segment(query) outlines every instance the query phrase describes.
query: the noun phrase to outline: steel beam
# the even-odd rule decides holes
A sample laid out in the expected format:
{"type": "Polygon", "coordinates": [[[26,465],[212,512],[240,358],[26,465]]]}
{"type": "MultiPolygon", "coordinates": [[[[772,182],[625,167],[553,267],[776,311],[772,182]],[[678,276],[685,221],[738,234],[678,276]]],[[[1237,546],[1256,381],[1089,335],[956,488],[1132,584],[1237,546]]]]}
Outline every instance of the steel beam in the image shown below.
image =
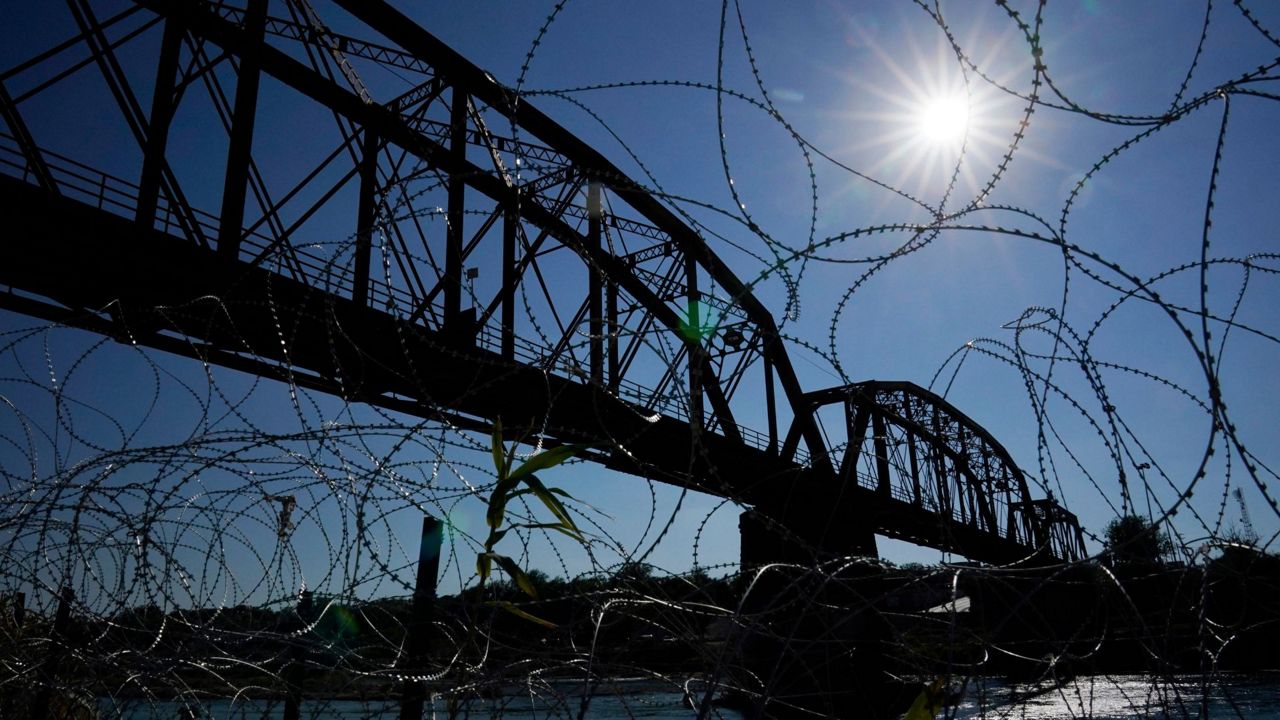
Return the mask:
{"type": "Polygon", "coordinates": [[[48,193],[13,178],[0,176],[0,212],[11,218],[5,233],[24,242],[0,242],[0,283],[52,301],[46,314],[93,331],[120,336],[98,312],[69,313],[65,308],[119,308],[123,316],[140,320],[151,331],[128,341],[268,375],[290,380],[362,401],[430,418],[451,415],[478,429],[499,415],[513,426],[547,422],[557,442],[592,443],[611,437],[633,454],[600,457],[607,467],[745,502],[757,489],[806,471],[771,458],[766,453],[719,435],[702,434],[699,453],[691,454],[694,438],[687,424],[665,415],[653,423],[604,389],[545,373],[537,367],[504,361],[498,352],[452,346],[445,336],[373,308],[192,245],[157,230],[143,231],[133,221],[48,193]],[[269,304],[291,320],[286,344],[274,316],[261,310],[269,304]]]}
{"type": "Polygon", "coordinates": [[[60,194],[57,183],[52,174],[19,111],[17,106],[0,80],[0,115],[10,129],[31,173],[41,188],[53,194],[60,194]]]}
{"type": "Polygon", "coordinates": [[[261,49],[263,45],[267,0],[249,0],[245,16],[246,41],[242,52],[232,113],[231,131],[225,172],[217,250],[226,258],[238,257],[244,225],[246,195],[249,178],[253,132],[256,115],[261,66],[261,49]]]}
{"type": "MultiPolygon", "coordinates": [[[[591,381],[603,385],[605,375],[604,360],[604,317],[601,274],[597,268],[588,263],[588,317],[589,365],[591,381]]],[[[601,190],[600,183],[595,180],[589,180],[587,186],[588,233],[587,245],[598,253],[603,253],[601,222],[602,215],[601,190]]]]}
{"type": "MultiPolygon", "coordinates": [[[[1027,549],[1001,536],[994,521],[968,528],[922,509],[915,441],[931,447],[943,513],[951,512],[950,472],[955,471],[960,511],[977,520],[992,500],[969,461],[973,448],[995,441],[940,399],[899,387],[892,403],[845,394],[840,398],[854,414],[842,473],[852,478],[867,424],[874,424],[877,491],[832,481],[836,475],[815,416],[822,399],[803,395],[772,317],[697,234],[658,200],[596,152],[380,0],[336,1],[433,69],[433,93],[450,88],[450,124],[420,120],[372,103],[263,41],[266,0],[251,0],[247,13],[233,13],[191,0],[138,0],[167,19],[156,102],[170,96],[177,44],[166,35],[177,27],[240,58],[217,252],[182,249],[148,222],[167,187],[163,137],[173,106],[154,107],[149,122],[130,106],[131,94],[107,49],[95,55],[146,152],[142,211],[123,228],[102,211],[68,205],[47,208],[52,227],[24,226],[24,233],[47,240],[47,247],[0,248],[0,275],[21,289],[72,307],[117,308],[121,318],[144,318],[144,344],[213,357],[230,365],[273,364],[306,377],[304,382],[375,403],[405,403],[427,416],[450,413],[480,428],[487,419],[545,419],[560,443],[613,439],[627,451],[606,461],[663,481],[766,505],[790,525],[817,520],[801,534],[820,548],[874,553],[873,528],[959,551],[1007,559],[1027,549]],[[252,142],[260,74],[271,75],[360,129],[364,149],[349,177],[360,176],[353,292],[349,299],[238,260],[248,186],[253,179],[252,142]],[[444,318],[429,329],[369,306],[379,144],[401,148],[447,179],[448,202],[443,273],[431,258],[444,298],[444,318]],[[562,326],[562,345],[585,322],[590,334],[587,383],[516,362],[514,292],[545,238],[553,238],[583,260],[589,293],[570,326],[562,326]],[[709,278],[732,297],[718,309],[742,313],[752,327],[751,353],[760,348],[769,417],[769,451],[744,445],[727,400],[748,365],[711,357],[701,331],[706,322],[699,285],[709,278]],[[618,294],[627,295],[627,331],[658,326],[680,341],[665,383],[688,383],[690,421],[641,418],[614,393],[634,354],[620,358],[618,294]],[[502,219],[502,290],[484,312],[483,322],[501,305],[502,345],[500,353],[456,342],[462,329],[463,268],[468,252],[502,219]],[[563,170],[516,190],[503,170],[504,140],[487,135],[479,104],[484,103],[565,160],[563,170]],[[606,248],[602,196],[605,191],[640,214],[673,255],[653,272],[606,248]],[[915,502],[894,499],[889,434],[906,432],[915,502]],[[471,190],[494,201],[497,207],[470,244],[463,245],[464,213],[471,190]],[[778,454],[774,382],[792,411],[791,428],[778,454]],[[468,161],[467,144],[485,145],[498,174],[468,161]],[[283,344],[277,317],[259,312],[268,301],[293,323],[283,344]],[[538,240],[517,257],[523,224],[538,227],[538,240]],[[586,211],[566,205],[589,177],[586,211]],[[801,439],[808,445],[811,467],[793,462],[801,439]],[[200,268],[201,272],[158,277],[155,268],[200,268]],[[64,277],[91,266],[90,280],[71,286],[64,277]],[[556,188],[569,191],[559,204],[551,202],[556,188]]],[[[1029,504],[1023,515],[1039,537],[1054,527],[1029,504]]],[[[1024,479],[1003,453],[1025,501],[1031,503],[1024,479]]],[[[83,34],[102,46],[90,18],[83,34]]],[[[0,205],[32,196],[4,192],[0,205]]],[[[99,327],[100,313],[89,313],[83,324],[99,327]]],[[[428,313],[431,293],[413,299],[428,313]]],[[[275,216],[263,194],[264,214],[275,216]]]]}
{"type": "Polygon", "coordinates": [[[500,293],[501,311],[501,352],[504,359],[511,361],[515,358],[515,289],[519,276],[516,254],[517,235],[520,223],[517,194],[513,189],[502,202],[503,219],[502,232],[502,289],[500,293]]]}
{"type": "MultiPolygon", "coordinates": [[[[608,189],[673,239],[684,253],[692,257],[742,309],[765,337],[777,338],[777,329],[771,314],[719,257],[712,252],[701,237],[658,200],[599,153],[526,101],[518,101],[513,93],[383,0],[335,0],[337,4],[405,50],[418,57],[430,58],[433,66],[449,82],[463,84],[471,94],[525,128],[580,168],[586,169],[607,184],[608,189]]],[[[790,403],[796,407],[803,393],[788,356],[779,343],[773,347],[772,358],[779,381],[790,403]]],[[[809,448],[812,461],[831,470],[821,434],[813,417],[799,416],[799,428],[809,448]]],[[[712,383],[703,383],[703,389],[717,414],[722,432],[732,437],[738,436],[736,424],[726,402],[712,383]]],[[[659,318],[670,330],[678,329],[678,319],[664,313],[659,318]]],[[[613,262],[600,265],[612,279],[616,279],[613,262]]],[[[702,357],[697,364],[707,365],[705,354],[694,351],[693,355],[702,357]]],[[[632,295],[644,303],[650,293],[632,295]]],[[[704,377],[711,371],[702,367],[704,377]]]]}
{"type": "MultiPolygon", "coordinates": [[[[461,307],[464,206],[466,185],[464,176],[456,172],[451,172],[448,179],[446,256],[443,283],[445,327],[459,336],[469,330],[460,326],[461,307]]],[[[452,88],[450,136],[448,154],[453,167],[460,168],[466,165],[466,131],[468,98],[465,90],[455,83],[452,88]]]]}
{"type": "MultiPolygon", "coordinates": [[[[263,71],[360,125],[373,128],[387,143],[394,143],[454,177],[464,178],[466,184],[495,200],[500,200],[508,190],[502,180],[465,161],[461,161],[442,145],[410,128],[402,117],[379,106],[363,103],[360,98],[276,49],[256,41],[247,32],[189,0],[164,3],[157,0],[138,0],[159,14],[180,15],[187,28],[238,54],[254,52],[263,71]]],[[[525,219],[538,226],[600,268],[612,282],[616,282],[671,332],[679,332],[681,318],[659,298],[618,258],[604,251],[595,252],[585,244],[585,238],[561,218],[535,202],[522,202],[520,208],[525,219]]],[[[717,383],[702,381],[702,388],[716,413],[723,433],[732,439],[741,439],[728,402],[717,383]]],[[[822,448],[821,439],[811,418],[800,418],[800,426],[811,449],[811,456],[826,463],[825,451],[815,453],[812,448],[822,448]]],[[[707,364],[706,356],[695,343],[686,342],[702,365],[707,364]]],[[[778,352],[775,364],[780,370],[786,352],[778,352]]],[[[787,386],[787,374],[779,372],[780,380],[787,386]]],[[[763,319],[772,326],[772,320],[766,314],[763,319]]],[[[789,397],[799,397],[789,391],[789,397]]]]}
{"type": "Polygon", "coordinates": [[[370,264],[374,237],[376,232],[378,197],[377,172],[380,144],[376,133],[370,129],[365,129],[363,133],[359,170],[360,182],[357,212],[357,223],[353,278],[352,299],[357,305],[367,305],[370,277],[370,264]]]}
{"type": "MultiPolygon", "coordinates": [[[[92,58],[97,65],[123,116],[140,148],[146,148],[148,129],[141,107],[129,84],[128,79],[104,33],[105,25],[98,21],[87,0],[67,0],[67,4],[81,32],[81,37],[89,48],[92,58]]],[[[169,166],[166,162],[161,169],[163,184],[180,226],[189,239],[202,246],[209,245],[199,224],[194,216],[169,166]]],[[[125,14],[121,13],[113,19],[118,19],[125,14]]]]}
{"type": "Polygon", "coordinates": [[[170,124],[174,114],[174,100],[175,82],[178,71],[178,58],[184,31],[176,19],[169,18],[164,21],[164,25],[147,135],[145,141],[136,214],[136,219],[140,226],[150,229],[155,223],[161,183],[165,164],[165,153],[170,124]]]}

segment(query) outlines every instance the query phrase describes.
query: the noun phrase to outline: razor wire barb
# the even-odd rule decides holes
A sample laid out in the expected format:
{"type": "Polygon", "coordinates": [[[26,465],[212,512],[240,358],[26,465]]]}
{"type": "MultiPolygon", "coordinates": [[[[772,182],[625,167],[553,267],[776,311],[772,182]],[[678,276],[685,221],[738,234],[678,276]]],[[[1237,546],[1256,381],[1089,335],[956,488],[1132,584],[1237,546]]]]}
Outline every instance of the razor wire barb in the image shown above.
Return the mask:
{"type": "MultiPolygon", "coordinates": [[[[723,0],[704,41],[716,60],[714,77],[618,78],[605,82],[538,86],[543,55],[580,8],[560,0],[536,29],[512,87],[512,101],[566,109],[615,143],[645,179],[636,189],[659,199],[710,244],[730,250],[748,291],[775,299],[780,336],[809,375],[839,385],[859,380],[860,323],[876,284],[922,258],[971,241],[1006,242],[1056,262],[1053,288],[1004,327],[975,326],[963,345],[935,348],[936,365],[921,384],[948,400],[998,376],[1020,400],[1022,471],[1043,495],[1096,508],[1113,523],[1086,525],[1090,557],[1044,570],[958,563],[897,564],[873,557],[747,566],[708,547],[723,518],[749,509],[731,497],[708,502],[642,478],[644,501],[623,507],[593,506],[577,489],[594,465],[631,454],[623,437],[606,446],[543,446],[551,412],[508,448],[501,426],[488,433],[441,408],[425,420],[308,388],[285,362],[274,377],[240,374],[56,323],[8,320],[0,338],[0,706],[3,717],[263,717],[299,711],[308,718],[395,716],[407,683],[426,687],[434,711],[454,717],[735,717],[754,708],[780,714],[816,706],[789,694],[820,645],[853,657],[873,643],[881,690],[891,681],[923,691],[908,717],[1021,717],[1050,699],[1064,716],[1200,717],[1248,710],[1249,686],[1222,680],[1276,638],[1280,621],[1280,492],[1274,430],[1238,406],[1278,400],[1265,380],[1280,341],[1274,304],[1280,257],[1265,239],[1241,252],[1217,230],[1254,210],[1225,202],[1223,181],[1242,154],[1270,149],[1241,114],[1276,111],[1279,57],[1258,57],[1207,80],[1205,55],[1245,25],[1275,47],[1280,30],[1258,2],[1207,3],[1172,97],[1145,111],[1115,109],[1072,93],[1074,67],[1057,65],[1054,18],[1047,2],[991,3],[1023,66],[1016,77],[991,66],[955,22],[965,8],[922,0],[904,3],[916,25],[935,32],[967,94],[990,92],[1012,107],[996,147],[967,134],[936,186],[921,188],[853,159],[793,114],[771,83],[768,25],[753,23],[756,3],[723,0]],[[1160,268],[1103,242],[1086,200],[1129,158],[1153,157],[1204,156],[1196,252],[1160,268]],[[656,169],[652,148],[615,128],[597,100],[620,94],[641,100],[678,94],[711,108],[717,194],[694,195],[656,169]],[[1001,194],[1034,149],[1028,138],[1052,117],[1107,131],[1110,145],[1088,161],[1053,204],[1005,203],[1001,194]],[[755,160],[734,121],[766,122],[799,167],[800,232],[773,230],[743,182],[755,160]],[[420,552],[412,523],[425,514],[443,521],[439,598],[425,628],[414,613],[420,552]],[[1190,460],[1166,461],[1138,399],[1157,396],[1182,427],[1196,427],[1190,460]],[[885,197],[888,219],[836,227],[823,220],[852,188],[885,197]],[[1124,343],[1135,314],[1164,333],[1157,356],[1124,343]],[[676,535],[693,538],[685,566],[653,564],[676,535]],[[971,600],[1009,609],[1008,617],[969,624],[971,600]],[[1053,602],[1086,607],[1064,624],[1053,602]],[[1212,124],[1206,143],[1175,132],[1212,124]],[[1152,615],[1153,595],[1180,607],[1152,615]],[[619,516],[635,522],[637,534],[619,533],[619,516]]],[[[372,236],[387,288],[399,262],[438,269],[437,257],[407,246],[391,227],[403,223],[444,233],[452,216],[483,224],[487,211],[430,205],[451,180],[440,168],[400,157],[381,197],[372,236]]],[[[571,332],[551,299],[521,285],[518,300],[536,344],[585,353],[591,338],[571,332]]],[[[359,233],[316,244],[335,288],[355,262],[359,233]]],[[[679,340],[648,326],[634,340],[673,367],[689,352],[679,340]]],[[[552,178],[556,159],[527,158],[511,173],[552,178]]],[[[284,305],[261,308],[284,338],[294,322],[284,305]]],[[[215,74],[185,80],[205,83],[221,112],[229,101],[215,74]]],[[[264,251],[265,264],[287,269],[291,251],[286,242],[264,251]]],[[[410,313],[388,291],[388,312],[410,313]]],[[[702,330],[692,307],[684,324],[702,330]]],[[[532,256],[540,239],[520,238],[532,256]]],[[[526,140],[513,122],[509,142],[526,140]]]]}

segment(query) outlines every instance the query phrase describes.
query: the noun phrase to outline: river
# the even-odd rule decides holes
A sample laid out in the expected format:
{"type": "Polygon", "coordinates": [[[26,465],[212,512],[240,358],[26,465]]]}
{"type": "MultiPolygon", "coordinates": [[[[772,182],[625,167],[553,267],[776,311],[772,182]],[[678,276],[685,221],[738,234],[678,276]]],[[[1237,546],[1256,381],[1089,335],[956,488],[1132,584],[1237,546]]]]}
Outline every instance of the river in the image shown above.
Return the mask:
{"type": "MultiPolygon", "coordinates": [[[[1239,720],[1274,720],[1280,717],[1280,675],[1219,676],[1206,695],[1197,676],[1154,678],[1150,676],[1081,676],[1058,687],[1014,684],[988,679],[976,679],[967,684],[962,701],[937,716],[957,720],[1057,720],[1061,719],[1126,720],[1141,718],[1179,719],[1186,718],[1235,718],[1239,720]]],[[[648,717],[655,720],[689,720],[697,713],[684,705],[682,693],[647,690],[631,692],[597,695],[590,700],[584,716],[593,720],[621,720],[648,717]]],[[[472,703],[464,717],[521,720],[574,720],[580,715],[581,695],[567,692],[556,695],[526,695],[472,703]]],[[[303,702],[300,717],[311,720],[398,719],[398,704],[335,700],[303,702]]],[[[100,700],[102,720],[170,720],[187,718],[182,704],[169,701],[100,700]]],[[[284,711],[280,702],[215,700],[207,702],[194,717],[211,720],[281,720],[284,711]]],[[[741,720],[740,713],[719,709],[716,716],[724,720],[741,720]]],[[[437,702],[435,720],[445,718],[443,704],[437,702]]]]}

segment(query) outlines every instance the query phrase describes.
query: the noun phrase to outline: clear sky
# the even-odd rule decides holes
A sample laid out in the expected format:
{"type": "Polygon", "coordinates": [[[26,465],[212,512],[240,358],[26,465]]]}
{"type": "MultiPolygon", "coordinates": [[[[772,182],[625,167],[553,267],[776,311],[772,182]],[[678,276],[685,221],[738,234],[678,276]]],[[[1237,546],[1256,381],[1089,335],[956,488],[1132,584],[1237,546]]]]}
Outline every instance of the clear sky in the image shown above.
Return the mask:
{"type": "MultiPolygon", "coordinates": [[[[1136,512],[1158,518],[1177,508],[1170,525],[1188,543],[1242,526],[1237,486],[1263,541],[1280,529],[1280,514],[1262,493],[1278,498],[1277,259],[1252,255],[1280,251],[1280,104],[1276,103],[1280,10],[1267,2],[1215,3],[1207,19],[1205,2],[864,2],[681,2],[417,0],[396,6],[723,238],[713,247],[783,321],[789,297],[783,275],[760,259],[773,244],[799,292],[784,325],[803,386],[811,390],[863,379],[906,380],[931,387],[994,433],[1029,475],[1053,491],[1096,535],[1123,508],[1122,471],[1136,512]],[[1214,431],[1203,351],[1207,344],[1233,438],[1214,431]],[[872,227],[935,225],[922,249],[881,262],[915,235],[909,230],[867,234],[872,227]]],[[[287,457],[287,475],[260,492],[292,487],[315,508],[283,551],[272,526],[279,505],[226,495],[228,527],[182,530],[181,512],[166,519],[192,557],[230,537],[224,561],[245,578],[226,597],[249,597],[264,566],[314,586],[397,593],[369,560],[351,556],[356,506],[391,512],[375,541],[396,562],[413,555],[415,522],[394,475],[443,477],[432,506],[464,531],[479,532],[483,507],[465,491],[485,483],[486,455],[457,447],[476,440],[239,375],[67,331],[0,337],[0,433],[8,442],[0,451],[11,490],[33,473],[104,471],[115,448],[151,448],[224,431],[244,472],[287,457]],[[52,387],[95,406],[62,411],[76,423],[55,423],[52,387]],[[275,438],[271,454],[243,447],[264,432],[275,438]],[[366,568],[323,575],[320,564],[337,561],[366,568]],[[29,442],[22,417],[50,432],[29,442]],[[376,496],[367,506],[334,498],[376,496]]],[[[601,538],[592,561],[567,542],[531,541],[531,564],[558,575],[639,557],[674,572],[736,561],[738,508],[577,464],[545,474],[578,497],[601,538]]],[[[138,155],[91,67],[21,105],[38,144],[127,177],[137,172],[138,155]]],[[[213,122],[190,119],[169,146],[182,148],[192,202],[216,213],[225,137],[213,122]]],[[[66,7],[36,4],[7,10],[0,64],[6,68],[72,34],[66,7]]],[[[129,459],[140,488],[122,509],[175,482],[189,495],[192,461],[156,453],[129,459]]],[[[288,178],[315,160],[301,142],[255,145],[265,175],[288,178]]],[[[262,137],[287,138],[311,123],[333,123],[326,113],[263,106],[262,137]]],[[[335,30],[365,34],[340,8],[316,1],[320,16],[335,30]]],[[[894,560],[937,561],[940,553],[883,542],[882,554],[894,560]]],[[[245,479],[223,466],[202,485],[223,493],[245,479]]],[[[349,220],[335,231],[308,225],[308,242],[345,242],[349,220]]],[[[460,547],[446,589],[468,581],[470,551],[460,547]]],[[[389,74],[365,78],[388,97],[404,82],[389,74]]],[[[28,73],[4,81],[13,96],[37,82],[28,73]]],[[[1,328],[30,328],[34,321],[4,313],[1,328]]],[[[151,80],[142,70],[137,84],[146,105],[151,80]]]]}
{"type": "MultiPolygon", "coordinates": [[[[804,266],[799,317],[786,328],[828,356],[795,349],[805,385],[814,388],[841,383],[834,356],[847,379],[905,379],[937,389],[994,433],[1029,472],[1044,479],[1097,534],[1121,505],[1118,466],[1089,422],[1114,430],[1077,362],[1083,339],[1116,414],[1119,453],[1139,511],[1162,514],[1191,483],[1209,443],[1210,417],[1180,392],[1139,372],[1156,375],[1207,403],[1208,384],[1195,350],[1166,312],[1148,301],[1130,298],[1109,312],[1133,283],[1086,257],[1068,271],[1060,248],[1035,239],[972,230],[945,230],[927,248],[877,269],[871,259],[905,243],[906,234],[834,239],[864,227],[929,220],[929,212],[876,182],[950,213],[966,210],[980,197],[989,209],[965,213],[953,225],[1017,228],[1064,240],[1144,281],[1190,263],[1154,286],[1201,343],[1200,257],[1239,259],[1276,250],[1280,108],[1271,97],[1231,94],[1210,231],[1205,233],[1205,211],[1225,101],[1190,103],[1275,61],[1280,50],[1241,10],[1274,36],[1280,13],[1266,3],[1215,6],[1206,23],[1205,3],[1052,2],[1039,15],[1038,38],[1046,70],[1032,114],[1025,97],[1037,88],[1033,49],[1016,19],[997,3],[940,3],[940,26],[932,3],[653,3],[640,12],[626,3],[568,3],[553,17],[524,73],[522,89],[537,94],[536,103],[630,169],[610,130],[625,141],[670,194],[733,209],[739,201],[774,241],[801,250],[814,238],[823,245],[804,266]],[[1048,444],[1037,452],[1038,424],[1009,346],[1022,342],[1030,369],[1047,373],[1053,347],[1043,308],[1062,314],[1070,332],[1051,377],[1080,408],[1060,396],[1046,399],[1048,444]],[[927,118],[956,98],[969,110],[963,153],[948,121],[927,118]],[[718,126],[716,85],[772,105],[786,125],[746,101],[724,95],[718,126]],[[816,227],[810,236],[813,196],[806,158],[789,129],[805,140],[817,183],[816,227]],[[1176,107],[1176,121],[1111,156],[1176,107]],[[1027,312],[1032,330],[1017,335],[1011,325],[1027,312]],[[607,126],[607,130],[566,99],[586,104],[607,126]],[[648,81],[681,81],[694,86],[636,85],[648,81]]],[[[1241,442],[1274,469],[1277,305],[1274,259],[1257,259],[1247,282],[1241,264],[1214,265],[1205,275],[1207,312],[1241,325],[1209,324],[1223,395],[1241,442]]],[[[402,4],[406,12],[503,81],[514,84],[551,7],[501,3],[402,4]]],[[[1210,528],[1183,509],[1173,525],[1189,540],[1213,533],[1225,489],[1242,486],[1255,528],[1265,537],[1277,529],[1276,514],[1233,456],[1229,487],[1222,435],[1190,502],[1210,528]]],[[[744,278],[760,270],[751,260],[718,246],[744,278]]],[[[1238,88],[1274,93],[1274,68],[1238,88]]],[[[779,309],[785,293],[774,274],[759,289],[779,309]]],[[[1036,3],[1008,3],[1028,25],[1036,24],[1036,3]]],[[[1224,523],[1240,522],[1238,506],[1231,500],[1224,523]]],[[[938,557],[894,547],[906,557],[938,557]]]]}

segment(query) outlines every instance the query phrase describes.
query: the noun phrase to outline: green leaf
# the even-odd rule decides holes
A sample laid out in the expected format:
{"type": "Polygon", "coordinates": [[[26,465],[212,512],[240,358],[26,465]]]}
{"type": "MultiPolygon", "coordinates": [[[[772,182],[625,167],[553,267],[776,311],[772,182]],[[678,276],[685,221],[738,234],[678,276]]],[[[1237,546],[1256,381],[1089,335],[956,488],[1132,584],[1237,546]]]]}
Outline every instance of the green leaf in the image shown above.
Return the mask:
{"type": "Polygon", "coordinates": [[[496,487],[495,490],[491,496],[486,513],[486,522],[491,529],[497,529],[502,523],[505,516],[505,509],[507,502],[507,494],[496,487]]]}
{"type": "Polygon", "coordinates": [[[491,553],[486,552],[477,555],[476,565],[477,573],[480,577],[482,581],[487,580],[491,572],[492,557],[491,553]]]}
{"type": "Polygon", "coordinates": [[[510,499],[519,494],[510,492],[519,484],[519,479],[510,477],[499,480],[496,484],[490,498],[486,516],[488,526],[495,529],[501,525],[505,516],[505,508],[510,499]]]}
{"type": "Polygon", "coordinates": [[[507,471],[507,466],[504,460],[504,442],[502,430],[501,419],[499,418],[495,420],[491,437],[491,447],[495,470],[499,481],[505,478],[507,471]]]}
{"type": "MultiPolygon", "coordinates": [[[[554,497],[550,497],[551,493],[558,493],[571,498],[568,494],[553,488],[548,489],[544,488],[537,489],[530,487],[510,493],[504,500],[504,505],[521,496],[534,495],[546,504],[551,501],[548,505],[559,521],[555,523],[525,523],[512,525],[512,527],[522,527],[534,529],[556,529],[581,542],[585,542],[585,538],[559,502],[554,497]]],[[[496,540],[487,544],[487,548],[496,544],[496,540]]]]}
{"type": "Polygon", "coordinates": [[[902,720],[933,720],[942,707],[944,696],[943,688],[944,678],[937,678],[928,686],[924,688],[903,717],[902,720]]]}
{"type": "Polygon", "coordinates": [[[516,452],[522,439],[528,435],[528,432],[523,434],[512,443],[505,456],[505,461],[503,466],[504,470],[504,478],[506,473],[509,473],[514,464],[516,452]]]}
{"type": "MultiPolygon", "coordinates": [[[[534,475],[525,476],[524,481],[538,498],[556,517],[565,528],[577,534],[580,540],[581,533],[563,505],[547,487],[534,475]]],[[[568,497],[567,493],[561,493],[568,497]]]]}
{"type": "Polygon", "coordinates": [[[507,476],[511,479],[519,479],[538,471],[552,467],[564,462],[578,452],[581,448],[577,446],[564,445],[546,450],[530,458],[507,476]]]}
{"type": "Polygon", "coordinates": [[[510,527],[499,530],[496,529],[491,531],[489,536],[486,541],[485,545],[486,551],[492,550],[505,536],[510,529],[510,527]]]}
{"type": "Polygon", "coordinates": [[[491,556],[510,577],[517,587],[532,598],[537,599],[537,591],[531,579],[511,558],[500,554],[490,552],[486,554],[491,556]]]}
{"type": "Polygon", "coordinates": [[[515,525],[513,527],[532,529],[554,530],[564,534],[580,542],[585,542],[585,538],[577,531],[567,528],[562,523],[524,523],[515,525]]]}
{"type": "Polygon", "coordinates": [[[487,604],[501,608],[521,618],[538,624],[550,629],[556,629],[557,625],[551,622],[533,615],[521,609],[512,603],[507,601],[491,601],[487,604]]]}

